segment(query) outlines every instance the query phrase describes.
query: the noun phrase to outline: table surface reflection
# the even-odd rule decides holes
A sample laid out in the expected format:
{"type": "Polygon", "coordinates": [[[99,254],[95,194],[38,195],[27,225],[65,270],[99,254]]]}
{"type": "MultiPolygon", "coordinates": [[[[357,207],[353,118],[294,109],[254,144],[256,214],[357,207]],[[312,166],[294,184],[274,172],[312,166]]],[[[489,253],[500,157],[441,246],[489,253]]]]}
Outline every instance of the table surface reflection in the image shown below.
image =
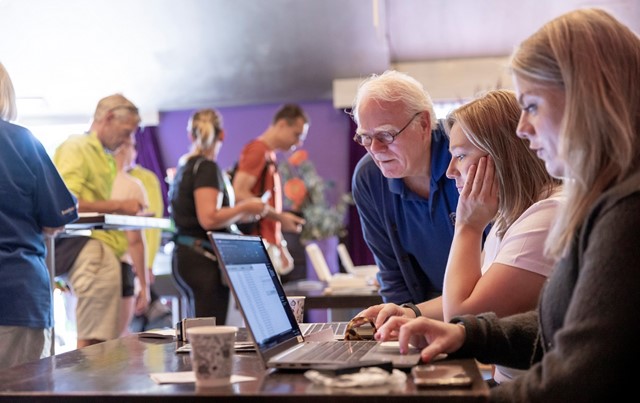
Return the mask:
{"type": "Polygon", "coordinates": [[[410,379],[396,391],[384,386],[372,388],[354,389],[332,389],[314,385],[299,372],[280,372],[266,371],[254,353],[239,353],[234,356],[234,374],[255,377],[255,381],[242,382],[203,391],[196,389],[194,383],[158,385],[150,378],[149,373],[191,371],[189,354],[176,354],[175,349],[183,343],[168,340],[140,339],[136,334],[119,339],[114,340],[0,371],[0,401],[94,402],[111,401],[143,401],[198,400],[215,396],[224,397],[224,401],[297,402],[304,398],[305,403],[331,400],[333,402],[407,402],[420,401],[439,402],[486,401],[488,389],[473,360],[455,360],[473,374],[474,382],[469,389],[417,389],[410,379]]]}

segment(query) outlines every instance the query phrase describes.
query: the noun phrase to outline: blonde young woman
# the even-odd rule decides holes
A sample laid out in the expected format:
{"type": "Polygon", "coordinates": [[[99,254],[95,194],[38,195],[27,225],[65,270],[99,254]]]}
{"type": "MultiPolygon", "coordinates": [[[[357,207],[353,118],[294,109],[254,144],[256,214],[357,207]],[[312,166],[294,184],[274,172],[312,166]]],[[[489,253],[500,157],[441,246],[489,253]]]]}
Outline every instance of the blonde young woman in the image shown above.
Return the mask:
{"type": "MultiPolygon", "coordinates": [[[[391,316],[415,317],[420,316],[448,320],[454,315],[492,311],[501,316],[527,311],[535,307],[541,290],[554,264],[554,260],[544,256],[544,243],[561,202],[558,192],[559,183],[546,172],[544,165],[528,147],[526,142],[515,135],[520,109],[514,92],[505,90],[496,90],[487,93],[453,111],[447,120],[452,158],[446,175],[455,181],[460,194],[456,212],[455,230],[446,270],[442,297],[418,304],[413,308],[391,304],[378,305],[363,311],[361,315],[376,318],[376,326],[380,326],[391,316]],[[482,247],[484,229],[491,223],[492,227],[482,247]]],[[[515,375],[514,371],[501,369],[494,374],[497,382],[503,381],[515,375]]]]}
{"type": "Polygon", "coordinates": [[[635,371],[628,369],[640,359],[638,314],[640,273],[637,262],[640,238],[640,92],[635,84],[640,78],[640,37],[603,10],[581,9],[563,15],[547,23],[517,48],[511,61],[514,82],[522,112],[516,134],[530,141],[530,147],[544,162],[548,173],[565,179],[564,189],[567,199],[552,226],[546,245],[549,254],[558,261],[535,310],[501,319],[492,313],[455,317],[451,324],[427,319],[390,318],[376,333],[379,341],[398,336],[401,351],[405,351],[410,340],[422,348],[422,359],[428,362],[436,355],[444,352],[456,356],[472,356],[484,362],[503,364],[528,370],[517,378],[490,390],[490,402],[568,402],[609,401],[636,393],[635,371]]]}
{"type": "Polygon", "coordinates": [[[268,206],[258,198],[250,198],[234,204],[232,188],[226,185],[228,181],[215,161],[222,145],[225,133],[221,125],[221,118],[218,112],[212,109],[203,109],[194,113],[189,122],[188,131],[192,141],[191,151],[181,158],[169,192],[172,217],[176,226],[175,245],[172,263],[172,273],[183,294],[190,300],[190,315],[200,317],[216,317],[217,324],[225,324],[229,298],[229,290],[224,284],[206,233],[208,230],[230,232],[232,224],[242,220],[258,218],[268,213],[268,206]]]}

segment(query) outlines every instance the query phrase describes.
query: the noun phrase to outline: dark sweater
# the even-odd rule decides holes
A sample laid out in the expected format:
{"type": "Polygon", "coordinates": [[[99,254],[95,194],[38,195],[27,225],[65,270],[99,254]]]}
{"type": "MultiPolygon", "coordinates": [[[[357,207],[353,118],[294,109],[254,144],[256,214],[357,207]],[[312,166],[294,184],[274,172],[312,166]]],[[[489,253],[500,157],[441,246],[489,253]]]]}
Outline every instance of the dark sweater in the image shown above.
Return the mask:
{"type": "Polygon", "coordinates": [[[542,294],[537,312],[530,312],[501,319],[492,314],[456,318],[452,321],[463,321],[467,332],[466,344],[455,355],[471,355],[482,361],[530,370],[518,378],[492,389],[490,397],[492,402],[567,402],[610,401],[623,394],[632,395],[638,389],[632,377],[639,370],[634,364],[640,364],[640,322],[637,317],[640,306],[640,173],[606,191],[598,200],[587,216],[567,256],[559,261],[542,294]]]}

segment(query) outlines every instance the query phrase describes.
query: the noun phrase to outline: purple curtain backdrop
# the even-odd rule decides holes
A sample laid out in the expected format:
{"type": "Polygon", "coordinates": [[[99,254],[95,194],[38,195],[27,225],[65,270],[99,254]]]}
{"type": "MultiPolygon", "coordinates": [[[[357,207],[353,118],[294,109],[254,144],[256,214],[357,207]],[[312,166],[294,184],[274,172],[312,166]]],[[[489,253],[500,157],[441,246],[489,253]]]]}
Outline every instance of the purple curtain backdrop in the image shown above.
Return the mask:
{"type": "MultiPolygon", "coordinates": [[[[335,204],[340,194],[347,191],[350,180],[348,165],[348,150],[352,135],[349,134],[350,118],[341,110],[335,109],[331,101],[298,102],[307,113],[311,122],[308,135],[303,147],[309,152],[309,158],[315,165],[319,175],[335,185],[328,193],[328,201],[335,204]]],[[[230,169],[237,160],[244,145],[264,132],[269,125],[274,114],[282,104],[231,106],[215,108],[222,114],[225,140],[217,161],[221,169],[230,169]]],[[[187,122],[195,109],[187,110],[161,111],[158,127],[158,139],[162,160],[166,167],[175,167],[180,156],[189,150],[190,145],[186,131],[187,122]]],[[[289,157],[289,152],[278,152],[278,161],[289,157]]]]}
{"type": "MultiPolygon", "coordinates": [[[[375,264],[373,256],[366,244],[363,237],[361,223],[355,206],[350,206],[348,214],[349,230],[347,237],[347,247],[350,252],[354,265],[362,265],[375,264]]],[[[349,178],[352,178],[356,166],[358,162],[366,153],[365,148],[359,145],[354,141],[349,140],[349,178]]],[[[351,138],[356,131],[357,127],[356,123],[350,118],[350,130],[349,137],[351,138]]],[[[349,182],[349,191],[351,191],[351,182],[349,182]]]]}
{"type": "Polygon", "coordinates": [[[165,207],[164,216],[168,216],[168,187],[165,180],[166,172],[166,167],[162,160],[157,137],[158,129],[154,126],[140,127],[136,134],[136,149],[138,153],[136,162],[141,166],[154,172],[159,179],[165,207]]]}

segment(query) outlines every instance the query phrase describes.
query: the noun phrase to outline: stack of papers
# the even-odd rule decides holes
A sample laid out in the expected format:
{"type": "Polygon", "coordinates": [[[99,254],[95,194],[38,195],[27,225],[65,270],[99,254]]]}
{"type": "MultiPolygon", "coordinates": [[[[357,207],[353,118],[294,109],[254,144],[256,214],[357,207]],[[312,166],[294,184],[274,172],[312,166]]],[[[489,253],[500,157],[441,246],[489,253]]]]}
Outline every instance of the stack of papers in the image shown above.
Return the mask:
{"type": "Polygon", "coordinates": [[[138,333],[139,338],[153,338],[168,339],[172,339],[176,337],[176,333],[175,329],[169,328],[165,329],[153,329],[138,333]]]}
{"type": "MultiPolygon", "coordinates": [[[[234,350],[237,352],[242,352],[255,351],[254,344],[250,341],[236,341],[234,344],[234,350]]],[[[191,343],[187,343],[182,346],[176,349],[176,353],[190,353],[191,349],[191,343]]]]}

